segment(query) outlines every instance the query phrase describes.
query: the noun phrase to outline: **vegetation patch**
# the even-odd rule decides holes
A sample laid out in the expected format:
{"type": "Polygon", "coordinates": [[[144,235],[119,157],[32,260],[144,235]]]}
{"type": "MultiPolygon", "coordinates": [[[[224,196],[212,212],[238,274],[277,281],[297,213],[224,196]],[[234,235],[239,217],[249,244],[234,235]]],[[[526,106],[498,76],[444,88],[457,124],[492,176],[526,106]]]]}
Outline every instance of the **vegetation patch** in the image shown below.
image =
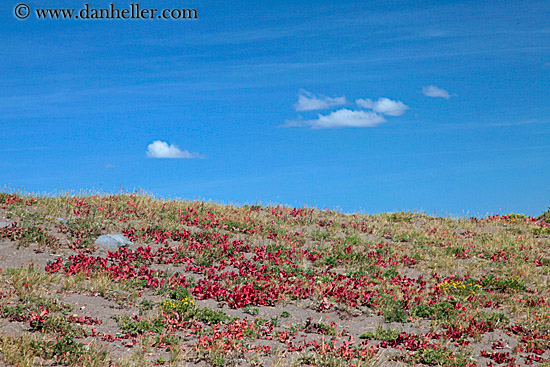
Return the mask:
{"type": "Polygon", "coordinates": [[[521,214],[458,219],[434,217],[419,213],[346,214],[318,209],[252,205],[238,207],[201,202],[158,200],[145,195],[124,192],[116,195],[37,197],[0,192],[0,217],[6,224],[0,228],[0,315],[3,331],[0,341],[0,358],[7,365],[136,366],[172,365],[245,366],[267,365],[370,366],[398,361],[408,365],[441,366],[507,365],[549,365],[550,331],[548,275],[550,266],[548,210],[535,219],[521,214]],[[122,234],[131,244],[112,248],[94,243],[97,237],[108,234],[122,234]]]}

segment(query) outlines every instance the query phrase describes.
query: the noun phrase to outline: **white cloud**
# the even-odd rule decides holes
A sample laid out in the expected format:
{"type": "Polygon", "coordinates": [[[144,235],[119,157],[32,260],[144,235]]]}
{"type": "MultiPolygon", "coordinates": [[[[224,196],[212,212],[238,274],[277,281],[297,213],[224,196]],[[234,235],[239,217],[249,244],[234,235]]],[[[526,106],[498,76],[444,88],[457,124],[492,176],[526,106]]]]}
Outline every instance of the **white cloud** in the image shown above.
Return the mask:
{"type": "Polygon", "coordinates": [[[177,158],[182,159],[201,158],[201,155],[194,153],[190,153],[188,150],[182,151],[175,145],[168,145],[168,143],[158,140],[148,145],[147,150],[147,156],[150,158],[177,158]]]}
{"type": "Polygon", "coordinates": [[[285,126],[289,127],[296,126],[310,126],[313,128],[330,128],[353,127],[373,127],[386,121],[384,117],[374,112],[366,111],[357,111],[346,109],[345,108],[332,112],[327,115],[318,114],[318,118],[313,120],[297,121],[288,121],[285,126]]]}
{"type": "Polygon", "coordinates": [[[305,90],[300,90],[298,97],[298,103],[295,104],[294,107],[297,111],[308,111],[315,110],[328,109],[332,107],[343,105],[347,103],[345,96],[339,97],[335,97],[317,96],[305,90]]]}
{"type": "Polygon", "coordinates": [[[396,101],[386,98],[379,98],[378,101],[373,101],[370,99],[357,99],[356,104],[360,107],[364,108],[371,109],[375,112],[387,115],[394,116],[399,116],[405,113],[408,109],[410,108],[400,101],[396,101]]]}
{"type": "Polygon", "coordinates": [[[449,99],[451,96],[448,91],[445,90],[432,85],[430,85],[430,86],[422,88],[422,93],[427,96],[432,97],[439,97],[447,99],[449,99]]]}

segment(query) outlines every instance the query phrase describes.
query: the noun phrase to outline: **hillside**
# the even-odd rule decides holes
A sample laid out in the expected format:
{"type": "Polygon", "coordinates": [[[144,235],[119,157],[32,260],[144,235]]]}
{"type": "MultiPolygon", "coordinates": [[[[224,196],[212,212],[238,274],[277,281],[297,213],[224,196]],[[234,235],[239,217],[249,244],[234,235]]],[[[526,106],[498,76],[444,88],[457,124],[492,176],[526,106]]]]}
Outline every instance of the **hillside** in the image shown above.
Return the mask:
{"type": "Polygon", "coordinates": [[[203,202],[157,200],[145,195],[37,197],[0,193],[0,360],[8,365],[139,366],[167,365],[174,366],[394,366],[419,365],[462,366],[501,366],[550,365],[550,291],[550,225],[546,217],[532,218],[517,214],[480,218],[459,219],[435,217],[417,213],[385,213],[374,215],[352,215],[317,209],[251,205],[237,207],[203,202]]]}

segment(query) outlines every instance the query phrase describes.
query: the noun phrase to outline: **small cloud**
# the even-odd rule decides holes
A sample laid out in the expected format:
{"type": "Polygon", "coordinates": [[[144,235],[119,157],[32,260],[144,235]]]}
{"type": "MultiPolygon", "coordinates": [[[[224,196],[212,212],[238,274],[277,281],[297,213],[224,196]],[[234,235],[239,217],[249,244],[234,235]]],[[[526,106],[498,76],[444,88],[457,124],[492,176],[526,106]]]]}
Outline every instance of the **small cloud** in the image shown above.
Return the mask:
{"type": "Polygon", "coordinates": [[[104,168],[109,169],[115,168],[118,166],[108,163],[104,165],[104,168]]]}
{"type": "Polygon", "coordinates": [[[335,97],[317,96],[305,90],[300,90],[298,97],[298,103],[295,104],[294,107],[296,111],[308,111],[315,110],[328,109],[337,106],[343,105],[347,103],[345,96],[339,97],[335,97]]]}
{"type": "Polygon", "coordinates": [[[430,85],[430,86],[422,88],[422,93],[427,96],[432,97],[439,97],[447,99],[449,99],[451,96],[448,91],[445,90],[432,85],[430,85]]]}
{"type": "Polygon", "coordinates": [[[326,115],[318,114],[318,118],[313,120],[297,121],[286,121],[285,127],[310,126],[317,129],[324,128],[360,127],[373,127],[385,122],[384,117],[375,112],[365,111],[357,111],[346,109],[341,109],[326,115]]]}
{"type": "Polygon", "coordinates": [[[380,113],[386,115],[395,116],[399,116],[405,113],[408,109],[410,108],[400,101],[396,101],[386,98],[380,98],[376,101],[372,101],[371,99],[357,99],[356,104],[360,107],[364,108],[371,109],[375,112],[380,113]]]}
{"type": "Polygon", "coordinates": [[[183,159],[202,158],[201,154],[195,153],[190,153],[188,150],[182,151],[175,145],[169,145],[165,142],[157,140],[147,146],[147,156],[150,158],[176,158],[183,159]]]}

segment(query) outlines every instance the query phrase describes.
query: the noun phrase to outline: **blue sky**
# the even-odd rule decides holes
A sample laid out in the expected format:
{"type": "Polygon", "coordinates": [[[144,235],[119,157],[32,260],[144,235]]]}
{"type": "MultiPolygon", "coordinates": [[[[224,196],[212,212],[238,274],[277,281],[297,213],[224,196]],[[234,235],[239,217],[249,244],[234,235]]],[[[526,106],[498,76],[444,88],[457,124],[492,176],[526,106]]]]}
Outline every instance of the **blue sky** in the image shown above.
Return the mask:
{"type": "MultiPolygon", "coordinates": [[[[550,205],[550,3],[546,1],[342,1],[140,2],[141,8],[197,8],[198,20],[39,20],[33,14],[23,21],[13,16],[18,0],[0,4],[0,185],[32,192],[90,189],[106,192],[141,189],[163,197],[212,200],[227,203],[277,203],[371,213],[404,210],[461,216],[516,212],[537,216],[550,205]]],[[[108,7],[107,1],[27,1],[30,9],[52,7],[82,8],[86,2],[95,8],[108,7]]],[[[121,10],[130,2],[112,1],[121,10]]]]}

